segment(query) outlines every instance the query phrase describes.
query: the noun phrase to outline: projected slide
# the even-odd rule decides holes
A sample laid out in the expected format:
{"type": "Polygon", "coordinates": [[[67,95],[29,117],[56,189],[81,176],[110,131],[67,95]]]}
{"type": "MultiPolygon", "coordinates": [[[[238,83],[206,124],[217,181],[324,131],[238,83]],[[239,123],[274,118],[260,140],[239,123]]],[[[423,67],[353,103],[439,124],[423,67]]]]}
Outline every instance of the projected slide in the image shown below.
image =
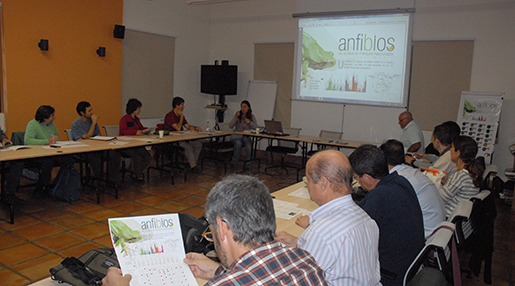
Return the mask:
{"type": "Polygon", "coordinates": [[[368,104],[380,104],[398,106],[405,106],[407,94],[407,70],[410,44],[409,29],[409,14],[357,16],[339,18],[315,18],[299,20],[298,50],[296,78],[297,99],[324,101],[331,101],[368,104]]]}

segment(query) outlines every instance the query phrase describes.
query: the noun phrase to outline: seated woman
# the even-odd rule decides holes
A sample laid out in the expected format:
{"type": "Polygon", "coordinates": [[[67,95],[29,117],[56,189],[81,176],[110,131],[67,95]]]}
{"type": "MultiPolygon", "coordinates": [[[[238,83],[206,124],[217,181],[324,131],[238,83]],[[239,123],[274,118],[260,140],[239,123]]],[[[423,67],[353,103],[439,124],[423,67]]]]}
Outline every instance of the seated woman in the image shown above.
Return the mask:
{"type": "MultiPolygon", "coordinates": [[[[55,143],[60,140],[58,136],[58,132],[53,122],[55,115],[55,110],[52,106],[43,105],[38,108],[34,119],[30,121],[27,125],[24,138],[24,145],[43,145],[55,143]]],[[[74,158],[68,155],[61,156],[54,156],[34,159],[30,160],[40,166],[40,181],[43,185],[43,192],[47,193],[51,192],[51,180],[52,170],[54,166],[64,166],[74,164],[74,158]]]]}
{"type": "MultiPolygon", "coordinates": [[[[229,127],[233,129],[233,131],[238,132],[244,132],[242,131],[253,129],[257,127],[257,122],[255,117],[252,113],[251,105],[247,100],[241,101],[241,110],[237,112],[229,124],[229,127]]],[[[235,162],[239,161],[242,144],[245,144],[246,152],[246,159],[247,161],[251,159],[252,145],[251,140],[248,136],[244,136],[240,134],[232,134],[231,137],[231,141],[234,145],[233,156],[231,162],[235,162]]]]}
{"type": "MultiPolygon", "coordinates": [[[[139,136],[150,133],[150,129],[143,126],[137,116],[141,111],[142,103],[136,99],[130,99],[126,106],[126,114],[120,119],[119,126],[119,136],[139,136]]],[[[152,159],[148,151],[143,147],[136,147],[134,148],[119,150],[123,156],[132,158],[133,162],[134,170],[130,177],[133,179],[139,181],[144,181],[144,176],[143,171],[146,169],[152,159]]]]}
{"type": "Polygon", "coordinates": [[[447,174],[443,177],[441,182],[443,185],[440,190],[440,194],[445,204],[445,212],[447,217],[449,217],[460,201],[469,199],[479,193],[484,168],[476,157],[478,150],[477,143],[471,137],[465,136],[458,136],[452,141],[451,154],[452,161],[456,163],[457,171],[448,178],[447,174]]]}

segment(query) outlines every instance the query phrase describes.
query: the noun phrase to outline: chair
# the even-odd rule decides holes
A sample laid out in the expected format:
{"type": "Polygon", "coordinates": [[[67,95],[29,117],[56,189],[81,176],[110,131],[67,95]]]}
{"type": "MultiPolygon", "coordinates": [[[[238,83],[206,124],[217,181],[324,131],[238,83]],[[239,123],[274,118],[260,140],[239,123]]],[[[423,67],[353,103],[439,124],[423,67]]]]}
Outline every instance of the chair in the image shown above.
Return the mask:
{"type": "MultiPolygon", "coordinates": [[[[108,126],[103,126],[104,130],[105,130],[106,136],[110,136],[115,137],[119,136],[119,125],[110,125],[108,126]]],[[[128,170],[128,168],[130,165],[130,161],[131,159],[122,155],[122,164],[121,168],[122,176],[122,181],[124,181],[125,174],[128,170]]]]}
{"type": "Polygon", "coordinates": [[[452,250],[452,239],[454,234],[455,228],[454,224],[447,222],[441,222],[428,239],[423,249],[422,249],[409,267],[404,277],[403,285],[407,285],[415,276],[418,272],[427,267],[432,267],[437,269],[443,273],[446,277],[446,273],[450,273],[451,266],[453,266],[453,262],[457,260],[457,257],[453,258],[451,254],[452,250]],[[454,261],[450,261],[452,257],[454,261]]]}
{"type": "Polygon", "coordinates": [[[71,129],[65,129],[65,131],[67,135],[68,141],[73,141],[73,138],[71,129]]]}
{"type": "MultiPolygon", "coordinates": [[[[265,168],[265,174],[268,169],[275,168],[280,168],[286,171],[287,175],[289,171],[285,168],[288,167],[298,169],[301,167],[285,163],[285,156],[288,154],[293,154],[297,153],[299,149],[298,144],[299,146],[299,141],[291,141],[285,140],[280,137],[276,137],[277,141],[277,145],[272,145],[273,141],[273,138],[266,150],[269,153],[273,161],[273,153],[277,153],[281,155],[281,160],[280,164],[273,165],[265,168]]],[[[300,134],[301,128],[284,127],[283,132],[290,135],[292,137],[298,136],[300,134]]]]}
{"type": "Polygon", "coordinates": [[[454,210],[451,215],[447,220],[449,222],[455,224],[455,232],[456,240],[458,247],[462,245],[465,241],[472,233],[472,227],[469,220],[472,210],[473,206],[473,202],[469,200],[462,200],[457,206],[454,210]]]}
{"type": "MultiPolygon", "coordinates": [[[[203,157],[201,161],[201,167],[204,171],[204,160],[210,160],[223,163],[224,167],[224,174],[227,173],[227,162],[223,157],[227,154],[233,155],[233,143],[227,140],[226,142],[227,136],[220,137],[212,138],[213,139],[202,146],[208,151],[206,156],[203,157]]],[[[233,131],[229,127],[227,123],[217,123],[221,131],[233,131]]]]}
{"type": "MultiPolygon", "coordinates": [[[[344,132],[331,131],[325,130],[321,130],[319,136],[321,139],[321,141],[334,140],[340,139],[343,133],[344,132]]],[[[307,153],[308,157],[309,157],[315,154],[315,153],[328,147],[327,145],[323,144],[312,143],[311,146],[311,150],[307,153]],[[312,150],[314,145],[316,145],[316,150],[312,150]]]]}

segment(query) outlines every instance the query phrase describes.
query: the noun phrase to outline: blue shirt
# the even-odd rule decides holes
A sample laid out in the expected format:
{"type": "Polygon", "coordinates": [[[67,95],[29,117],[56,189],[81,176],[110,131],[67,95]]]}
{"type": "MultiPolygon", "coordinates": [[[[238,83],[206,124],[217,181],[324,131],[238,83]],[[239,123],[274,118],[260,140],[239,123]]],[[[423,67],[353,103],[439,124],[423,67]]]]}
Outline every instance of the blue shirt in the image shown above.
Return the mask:
{"type": "Polygon", "coordinates": [[[393,167],[390,171],[390,173],[397,171],[399,175],[405,178],[409,181],[416,193],[422,212],[424,223],[425,238],[427,239],[438,225],[445,220],[445,214],[443,206],[444,206],[443,201],[436,186],[430,179],[417,169],[411,167],[403,164],[393,167]]]}
{"type": "MultiPolygon", "coordinates": [[[[80,118],[79,118],[72,123],[72,135],[73,141],[76,141],[89,132],[92,123],[92,119],[90,118],[89,117],[87,121],[84,121],[80,118]]],[[[95,124],[95,128],[92,136],[96,136],[101,134],[101,133],[99,129],[98,124],[95,124]]]]}

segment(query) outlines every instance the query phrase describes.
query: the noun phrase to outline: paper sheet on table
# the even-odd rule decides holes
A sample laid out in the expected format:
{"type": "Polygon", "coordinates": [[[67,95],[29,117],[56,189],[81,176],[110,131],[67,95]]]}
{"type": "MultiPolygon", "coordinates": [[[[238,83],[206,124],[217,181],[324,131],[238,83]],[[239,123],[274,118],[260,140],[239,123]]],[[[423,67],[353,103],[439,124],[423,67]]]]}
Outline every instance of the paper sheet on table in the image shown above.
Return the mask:
{"type": "Polygon", "coordinates": [[[27,149],[31,148],[29,146],[21,145],[16,145],[14,146],[10,146],[5,148],[1,148],[0,151],[0,152],[7,151],[14,151],[22,149],[27,149]]]}
{"type": "Polygon", "coordinates": [[[147,142],[152,142],[159,141],[159,138],[158,137],[152,138],[148,138],[149,137],[145,138],[136,138],[135,140],[147,142]]]}
{"type": "Polygon", "coordinates": [[[299,208],[298,209],[298,204],[293,203],[275,199],[273,200],[274,204],[274,209],[276,217],[277,218],[279,218],[289,220],[294,217],[301,214],[307,215],[310,213],[307,209],[299,208]]]}
{"type": "Polygon", "coordinates": [[[124,136],[120,136],[116,138],[118,138],[118,140],[134,140],[134,138],[132,137],[124,136]]]}
{"type": "Polygon", "coordinates": [[[310,196],[308,191],[307,186],[304,186],[300,188],[288,194],[288,195],[292,196],[296,196],[297,197],[310,199],[310,196]]]}
{"type": "Polygon", "coordinates": [[[67,148],[82,147],[86,147],[90,145],[81,142],[73,141],[59,141],[57,142],[47,146],[42,147],[46,149],[61,148],[67,148]]]}
{"type": "Polygon", "coordinates": [[[112,240],[122,272],[126,274],[128,273],[132,275],[131,286],[156,285],[198,285],[188,265],[183,262],[185,255],[179,218],[178,214],[171,214],[115,218],[109,218],[109,227],[112,240]]]}

